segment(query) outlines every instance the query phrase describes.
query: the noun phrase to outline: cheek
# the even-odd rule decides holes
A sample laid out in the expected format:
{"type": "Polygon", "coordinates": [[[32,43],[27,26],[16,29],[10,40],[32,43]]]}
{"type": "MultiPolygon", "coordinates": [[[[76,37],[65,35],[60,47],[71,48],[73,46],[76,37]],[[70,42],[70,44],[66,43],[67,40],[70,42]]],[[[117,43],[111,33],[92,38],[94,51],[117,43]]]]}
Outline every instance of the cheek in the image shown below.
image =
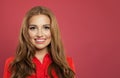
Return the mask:
{"type": "Polygon", "coordinates": [[[35,35],[35,33],[29,31],[28,33],[30,38],[33,38],[35,35]]]}
{"type": "Polygon", "coordinates": [[[47,38],[51,38],[51,32],[46,32],[45,34],[47,38]]]}

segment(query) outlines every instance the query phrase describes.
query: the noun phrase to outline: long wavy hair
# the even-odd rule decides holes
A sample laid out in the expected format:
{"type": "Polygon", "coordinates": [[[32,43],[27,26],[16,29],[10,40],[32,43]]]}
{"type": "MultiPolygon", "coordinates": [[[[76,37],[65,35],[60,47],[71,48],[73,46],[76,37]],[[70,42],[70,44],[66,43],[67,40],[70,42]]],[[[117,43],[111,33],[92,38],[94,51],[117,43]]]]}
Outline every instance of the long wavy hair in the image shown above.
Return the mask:
{"type": "Polygon", "coordinates": [[[53,78],[52,73],[51,74],[52,69],[55,69],[56,74],[57,72],[58,78],[74,78],[74,74],[75,74],[69,66],[66,60],[65,53],[64,55],[64,50],[60,36],[60,32],[58,26],[58,24],[54,15],[51,11],[51,10],[45,7],[41,6],[37,6],[35,7],[34,7],[27,12],[23,20],[20,32],[20,34],[18,46],[16,52],[16,56],[14,60],[9,67],[10,67],[11,77],[12,78],[26,78],[26,77],[31,75],[36,72],[35,64],[32,61],[33,56],[34,58],[36,48],[35,47],[31,42],[30,39],[28,32],[29,20],[32,16],[42,14],[48,16],[50,19],[51,28],[50,26],[51,35],[52,37],[51,42],[48,46],[49,53],[51,57],[53,62],[49,65],[48,70],[48,76],[49,74],[50,78],[53,78]]]}

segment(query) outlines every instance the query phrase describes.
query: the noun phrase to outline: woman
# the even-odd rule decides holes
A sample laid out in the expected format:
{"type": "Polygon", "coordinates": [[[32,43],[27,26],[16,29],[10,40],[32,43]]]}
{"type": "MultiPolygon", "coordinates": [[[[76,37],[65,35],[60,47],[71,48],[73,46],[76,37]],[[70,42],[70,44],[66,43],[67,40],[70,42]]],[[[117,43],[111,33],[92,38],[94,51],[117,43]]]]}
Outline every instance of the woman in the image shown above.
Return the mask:
{"type": "Polygon", "coordinates": [[[12,58],[14,57],[9,58],[6,62],[4,72],[4,78],[74,78],[75,73],[74,72],[74,66],[71,58],[65,57],[64,51],[60,36],[58,25],[56,19],[54,15],[48,8],[41,6],[35,6],[37,7],[33,7],[30,11],[28,11],[23,20],[20,33],[19,44],[16,51],[16,57],[12,58]]]}

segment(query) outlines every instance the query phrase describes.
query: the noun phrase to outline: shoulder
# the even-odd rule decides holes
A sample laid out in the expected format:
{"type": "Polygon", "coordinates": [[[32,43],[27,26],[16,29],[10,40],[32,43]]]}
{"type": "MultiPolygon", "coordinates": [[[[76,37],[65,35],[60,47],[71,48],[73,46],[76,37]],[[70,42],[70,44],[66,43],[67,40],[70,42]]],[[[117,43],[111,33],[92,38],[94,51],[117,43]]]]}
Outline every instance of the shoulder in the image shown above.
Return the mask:
{"type": "Polygon", "coordinates": [[[4,71],[3,78],[10,78],[9,66],[12,62],[14,59],[14,57],[10,57],[6,59],[4,67],[4,71]]]}
{"type": "Polygon", "coordinates": [[[74,63],[72,57],[68,57],[66,58],[69,65],[71,69],[75,72],[75,68],[74,63]]]}
{"type": "Polygon", "coordinates": [[[5,68],[8,68],[11,63],[13,62],[14,58],[15,57],[10,57],[6,59],[5,64],[5,68]]]}
{"type": "Polygon", "coordinates": [[[10,57],[6,59],[5,64],[10,64],[14,59],[14,57],[10,57]]]}
{"type": "Polygon", "coordinates": [[[73,61],[72,57],[68,57],[66,58],[68,63],[71,64],[73,63],[73,61]]]}

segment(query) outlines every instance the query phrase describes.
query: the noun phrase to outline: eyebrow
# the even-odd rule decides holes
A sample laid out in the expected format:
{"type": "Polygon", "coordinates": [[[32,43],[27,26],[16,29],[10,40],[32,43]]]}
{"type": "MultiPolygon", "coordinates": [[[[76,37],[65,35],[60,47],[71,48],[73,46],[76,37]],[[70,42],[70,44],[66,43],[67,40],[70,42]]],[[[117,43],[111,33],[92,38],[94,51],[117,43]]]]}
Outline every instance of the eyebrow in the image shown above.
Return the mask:
{"type": "Polygon", "coordinates": [[[38,25],[30,24],[27,26],[36,26],[38,25]]]}
{"type": "MultiPolygon", "coordinates": [[[[29,24],[29,26],[38,26],[34,24],[33,24],[29,24]]],[[[45,24],[42,26],[47,26],[45,25],[50,26],[50,24],[49,24],[45,24]]]]}
{"type": "Polygon", "coordinates": [[[45,24],[42,26],[47,26],[45,25],[50,26],[50,24],[49,24],[45,24]]]}

